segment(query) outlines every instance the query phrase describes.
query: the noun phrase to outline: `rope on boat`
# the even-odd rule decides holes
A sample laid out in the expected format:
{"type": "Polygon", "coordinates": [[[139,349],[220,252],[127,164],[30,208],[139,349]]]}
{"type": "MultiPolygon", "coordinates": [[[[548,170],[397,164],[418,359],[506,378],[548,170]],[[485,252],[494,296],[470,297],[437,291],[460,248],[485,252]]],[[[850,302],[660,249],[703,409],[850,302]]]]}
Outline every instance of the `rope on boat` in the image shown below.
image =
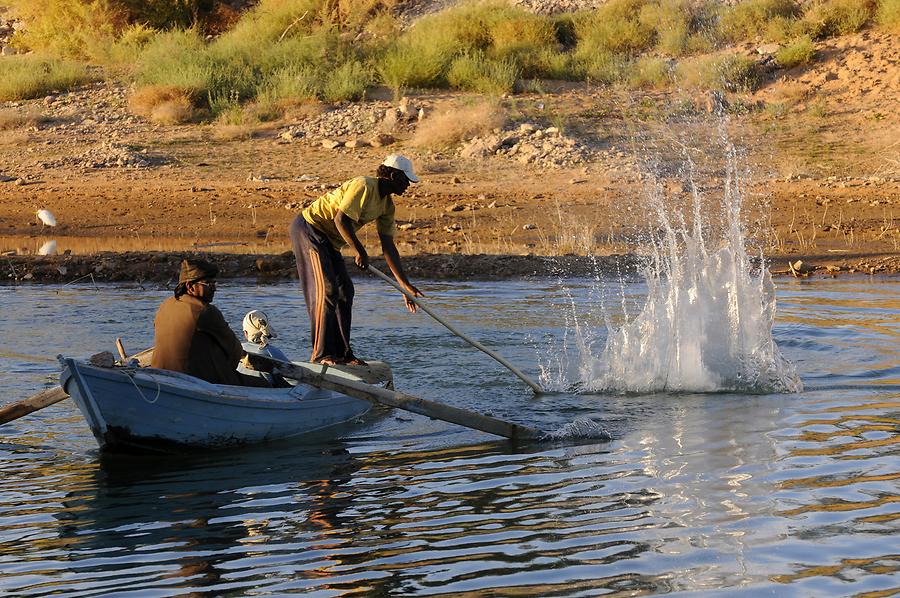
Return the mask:
{"type": "Polygon", "coordinates": [[[147,372],[143,372],[153,380],[157,387],[156,395],[152,401],[148,400],[134,378],[134,374],[137,372],[137,368],[120,368],[120,370],[131,382],[143,400],[149,404],[155,404],[159,399],[161,392],[161,384],[153,376],[153,375],[147,372]]]}

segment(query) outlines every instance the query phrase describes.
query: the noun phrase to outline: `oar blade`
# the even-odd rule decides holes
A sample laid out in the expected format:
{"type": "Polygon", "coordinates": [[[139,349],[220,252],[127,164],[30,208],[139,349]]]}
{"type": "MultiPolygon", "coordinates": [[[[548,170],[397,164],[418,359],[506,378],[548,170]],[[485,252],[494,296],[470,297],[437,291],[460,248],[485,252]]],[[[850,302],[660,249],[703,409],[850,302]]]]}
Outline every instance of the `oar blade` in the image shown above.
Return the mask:
{"type": "Polygon", "coordinates": [[[13,421],[31,413],[49,406],[68,398],[68,394],[60,387],[56,387],[41,392],[21,401],[0,408],[0,425],[13,421]]]}

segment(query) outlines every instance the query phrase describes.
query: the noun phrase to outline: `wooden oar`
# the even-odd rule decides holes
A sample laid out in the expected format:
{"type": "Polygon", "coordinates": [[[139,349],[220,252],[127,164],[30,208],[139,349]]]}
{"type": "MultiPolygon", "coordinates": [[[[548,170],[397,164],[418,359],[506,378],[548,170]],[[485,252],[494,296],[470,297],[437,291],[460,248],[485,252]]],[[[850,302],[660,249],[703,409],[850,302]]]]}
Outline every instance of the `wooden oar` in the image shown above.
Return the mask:
{"type": "MultiPolygon", "coordinates": [[[[301,366],[253,354],[251,358],[254,362],[258,360],[273,364],[275,373],[319,388],[336,391],[352,397],[377,403],[466,427],[511,439],[540,439],[547,435],[543,432],[527,426],[516,424],[474,412],[356,381],[327,373],[328,366],[301,366]],[[321,368],[319,372],[313,370],[317,367],[321,368]]],[[[348,366],[348,371],[352,372],[352,366],[348,366]]]]}
{"type": "Polygon", "coordinates": [[[59,402],[65,399],[69,396],[61,387],[56,387],[41,392],[23,400],[0,408],[0,425],[4,424],[59,402]]]}
{"type": "Polygon", "coordinates": [[[394,280],[370,264],[367,269],[397,289],[413,302],[454,334],[488,355],[503,365],[530,387],[538,394],[544,394],[545,392],[543,388],[506,360],[477,341],[469,337],[457,329],[451,324],[443,319],[438,315],[420,298],[415,297],[405,290],[394,280]]]}
{"type": "MultiPolygon", "coordinates": [[[[60,387],[56,387],[38,393],[21,401],[0,408],[0,425],[10,422],[66,399],[69,395],[60,387]]],[[[123,357],[123,363],[131,359],[136,359],[144,365],[149,365],[149,358],[152,354],[153,348],[142,351],[128,358],[124,355],[125,349],[120,338],[116,338],[116,345],[117,349],[123,357]]]]}

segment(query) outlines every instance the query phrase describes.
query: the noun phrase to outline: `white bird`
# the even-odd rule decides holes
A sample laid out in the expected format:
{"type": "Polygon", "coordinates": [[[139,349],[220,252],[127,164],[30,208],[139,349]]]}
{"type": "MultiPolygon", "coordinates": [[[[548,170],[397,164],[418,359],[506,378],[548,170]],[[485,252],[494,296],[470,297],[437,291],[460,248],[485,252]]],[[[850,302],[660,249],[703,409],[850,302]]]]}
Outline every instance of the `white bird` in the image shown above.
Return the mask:
{"type": "Polygon", "coordinates": [[[38,255],[44,256],[55,255],[57,251],[57,240],[49,240],[40,247],[38,251],[38,255]]]}
{"type": "Polygon", "coordinates": [[[36,212],[37,218],[41,221],[43,225],[54,227],[58,224],[55,217],[49,210],[44,209],[40,209],[36,212]]]}

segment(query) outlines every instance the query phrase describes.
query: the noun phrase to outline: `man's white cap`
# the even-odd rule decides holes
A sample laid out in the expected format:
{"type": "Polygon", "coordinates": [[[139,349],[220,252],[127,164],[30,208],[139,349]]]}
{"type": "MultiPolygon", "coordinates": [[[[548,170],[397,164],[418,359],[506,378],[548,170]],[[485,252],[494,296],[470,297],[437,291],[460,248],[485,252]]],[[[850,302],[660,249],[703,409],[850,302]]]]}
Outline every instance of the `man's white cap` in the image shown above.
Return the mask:
{"type": "Polygon", "coordinates": [[[382,165],[403,171],[409,180],[414,183],[420,182],[419,181],[418,177],[414,174],[412,162],[405,156],[398,154],[391,154],[386,157],[382,163],[382,165]]]}
{"type": "Polygon", "coordinates": [[[269,339],[276,338],[276,334],[269,326],[268,318],[265,313],[259,310],[252,310],[246,314],[243,320],[243,330],[248,341],[265,347],[269,339]]]}

